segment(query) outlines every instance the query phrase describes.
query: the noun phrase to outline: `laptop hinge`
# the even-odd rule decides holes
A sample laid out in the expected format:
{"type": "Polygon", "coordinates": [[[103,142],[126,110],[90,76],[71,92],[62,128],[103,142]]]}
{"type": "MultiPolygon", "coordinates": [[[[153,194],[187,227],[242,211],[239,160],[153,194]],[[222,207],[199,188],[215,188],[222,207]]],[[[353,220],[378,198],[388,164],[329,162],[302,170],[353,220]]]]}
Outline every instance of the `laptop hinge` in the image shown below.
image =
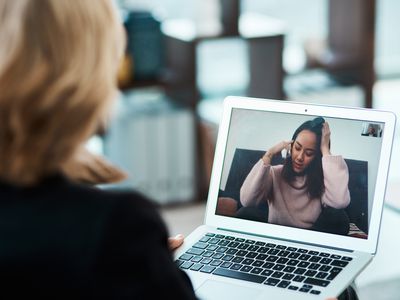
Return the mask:
{"type": "Polygon", "coordinates": [[[350,253],[355,251],[353,250],[336,247],[329,246],[311,243],[297,241],[288,239],[280,238],[272,236],[256,234],[252,233],[239,231],[217,227],[218,230],[230,232],[243,234],[251,236],[258,237],[267,238],[277,240],[289,242],[303,245],[314,246],[327,249],[341,251],[348,252],[350,253]]]}

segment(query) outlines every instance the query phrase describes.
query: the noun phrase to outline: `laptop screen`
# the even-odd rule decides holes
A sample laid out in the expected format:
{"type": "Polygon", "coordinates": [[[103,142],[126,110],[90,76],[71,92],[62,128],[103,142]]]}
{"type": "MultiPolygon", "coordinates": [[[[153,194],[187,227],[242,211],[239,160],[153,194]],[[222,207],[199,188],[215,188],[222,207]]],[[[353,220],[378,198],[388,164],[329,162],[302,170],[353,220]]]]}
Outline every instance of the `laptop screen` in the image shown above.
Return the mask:
{"type": "Polygon", "coordinates": [[[289,113],[238,108],[233,108],[231,112],[216,206],[216,215],[333,234],[362,239],[368,239],[369,229],[379,162],[382,148],[382,138],[385,133],[385,123],[318,115],[289,113]]]}

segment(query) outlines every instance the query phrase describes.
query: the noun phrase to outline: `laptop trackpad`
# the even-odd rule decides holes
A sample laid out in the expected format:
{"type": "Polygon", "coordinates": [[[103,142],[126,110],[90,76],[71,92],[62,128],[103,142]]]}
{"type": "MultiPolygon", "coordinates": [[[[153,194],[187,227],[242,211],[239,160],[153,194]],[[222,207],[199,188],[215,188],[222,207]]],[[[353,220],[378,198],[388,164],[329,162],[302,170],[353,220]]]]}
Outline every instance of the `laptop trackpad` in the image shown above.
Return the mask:
{"type": "Polygon", "coordinates": [[[217,281],[212,280],[208,280],[196,291],[196,295],[201,299],[213,300],[228,299],[232,300],[252,299],[256,298],[262,291],[260,290],[244,287],[238,285],[217,281]]]}

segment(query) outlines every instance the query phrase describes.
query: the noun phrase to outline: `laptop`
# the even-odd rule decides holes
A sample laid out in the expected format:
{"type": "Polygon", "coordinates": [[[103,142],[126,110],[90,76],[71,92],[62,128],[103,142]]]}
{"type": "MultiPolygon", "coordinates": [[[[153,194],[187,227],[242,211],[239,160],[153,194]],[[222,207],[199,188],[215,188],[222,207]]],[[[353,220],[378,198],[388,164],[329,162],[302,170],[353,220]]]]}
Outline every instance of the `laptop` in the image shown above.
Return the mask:
{"type": "Polygon", "coordinates": [[[324,299],[340,295],[373,258],[376,254],[396,119],[394,113],[367,109],[331,106],[231,96],[224,100],[223,111],[218,134],[204,223],[187,237],[183,245],[175,253],[177,265],[187,273],[191,279],[197,296],[202,299],[324,299]],[[330,138],[330,153],[320,157],[322,171],[323,185],[315,195],[306,185],[295,186],[296,182],[312,175],[304,175],[310,164],[296,171],[295,167],[304,164],[293,160],[301,153],[304,161],[306,156],[318,159],[316,153],[311,153],[307,143],[300,139],[302,130],[292,142],[294,131],[308,121],[329,124],[330,138]],[[285,166],[295,172],[289,184],[306,191],[290,193],[287,183],[278,182],[285,166]],[[265,152],[283,141],[287,142],[280,153],[269,154],[265,152]],[[308,203],[303,196],[313,195],[308,203]],[[289,195],[297,195],[295,199],[287,199],[289,195]],[[256,192],[246,194],[252,187],[256,192]]]}

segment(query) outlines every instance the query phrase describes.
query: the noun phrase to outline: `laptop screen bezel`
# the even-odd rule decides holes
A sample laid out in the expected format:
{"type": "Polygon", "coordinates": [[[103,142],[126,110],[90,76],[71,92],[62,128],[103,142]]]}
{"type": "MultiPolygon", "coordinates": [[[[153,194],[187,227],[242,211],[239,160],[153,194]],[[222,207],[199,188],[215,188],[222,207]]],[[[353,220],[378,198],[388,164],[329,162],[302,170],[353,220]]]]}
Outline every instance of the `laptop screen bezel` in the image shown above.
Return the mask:
{"type": "Polygon", "coordinates": [[[359,108],[332,106],[273,100],[230,96],[224,100],[223,114],[220,123],[210,184],[205,217],[205,224],[211,226],[233,231],[287,240],[313,244],[329,247],[365,252],[374,254],[376,251],[383,208],[385,192],[396,120],[396,116],[390,112],[359,108]],[[232,112],[233,108],[261,111],[297,114],[308,116],[319,116],[383,123],[385,131],[383,135],[375,188],[369,226],[368,239],[361,239],[353,237],[330,234],[308,230],[240,219],[216,214],[216,208],[221,179],[232,112]]]}

